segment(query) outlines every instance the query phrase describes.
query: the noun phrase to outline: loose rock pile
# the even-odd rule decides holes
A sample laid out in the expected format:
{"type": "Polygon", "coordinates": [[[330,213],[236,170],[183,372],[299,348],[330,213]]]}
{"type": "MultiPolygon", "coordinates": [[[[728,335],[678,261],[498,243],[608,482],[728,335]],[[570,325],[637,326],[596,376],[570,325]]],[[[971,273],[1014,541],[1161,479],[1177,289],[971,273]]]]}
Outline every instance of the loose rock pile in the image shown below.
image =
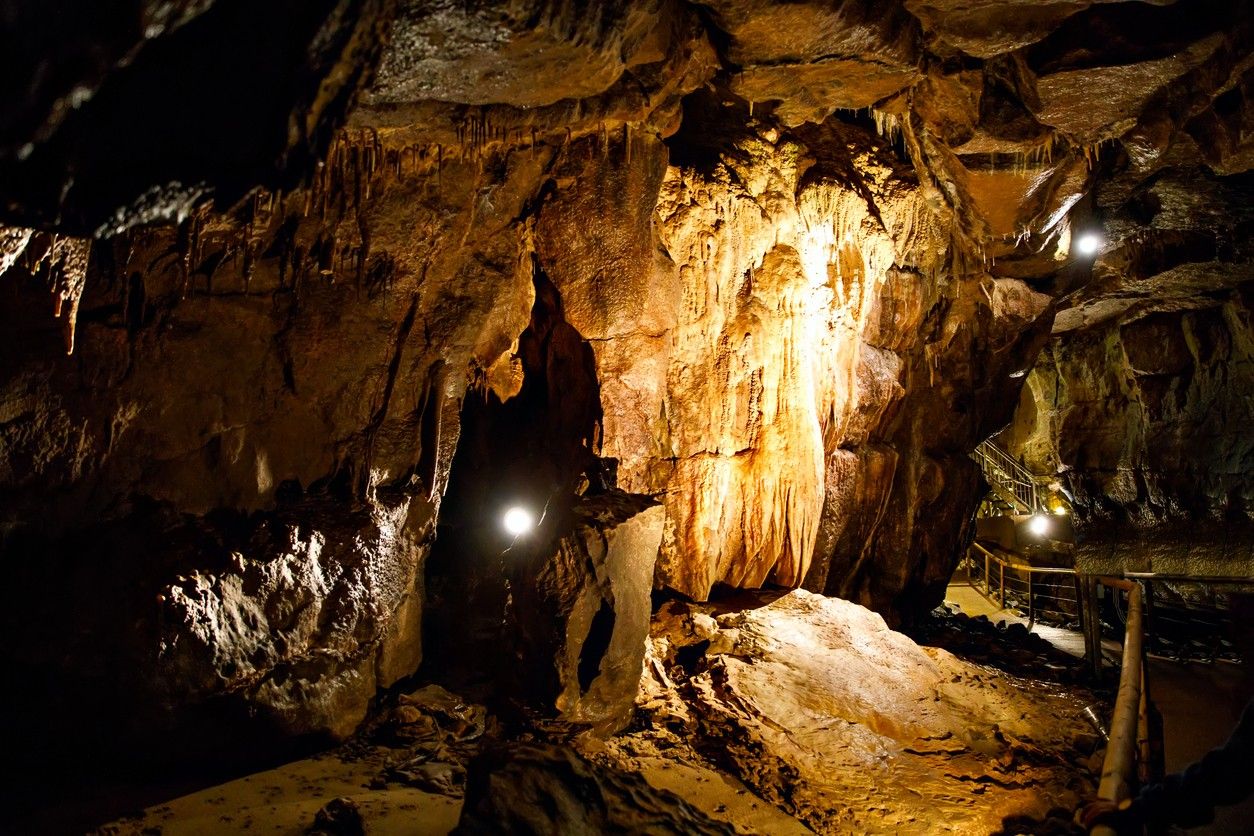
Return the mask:
{"type": "Polygon", "coordinates": [[[1074,684],[1083,677],[1083,667],[1080,660],[1056,648],[1049,641],[1030,631],[1024,623],[1002,621],[994,623],[987,615],[971,616],[942,606],[932,611],[929,616],[913,625],[908,632],[918,642],[933,647],[942,648],[965,660],[989,666],[1013,675],[1057,683],[1074,684]]]}

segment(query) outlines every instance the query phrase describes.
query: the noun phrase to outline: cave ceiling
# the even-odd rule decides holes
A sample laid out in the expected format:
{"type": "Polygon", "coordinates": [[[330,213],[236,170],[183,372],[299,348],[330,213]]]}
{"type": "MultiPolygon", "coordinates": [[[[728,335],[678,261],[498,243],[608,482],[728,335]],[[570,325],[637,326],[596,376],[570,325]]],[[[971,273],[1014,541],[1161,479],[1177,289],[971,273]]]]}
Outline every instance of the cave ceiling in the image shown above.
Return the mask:
{"type": "Polygon", "coordinates": [[[1253,64],[1248,3],[1223,0],[1071,2],[639,2],[442,2],[367,0],[253,5],[227,0],[175,3],[136,3],[132,15],[69,15],[66,27],[37,26],[57,12],[47,4],[15,3],[6,23],[39,28],[4,58],[9,87],[0,137],[1,211],[14,226],[100,236],[145,223],[178,220],[208,198],[229,209],[252,187],[294,188],[326,153],[336,124],[375,131],[385,145],[437,145],[450,150],[636,128],[668,138],[681,126],[683,97],[704,89],[741,119],[788,129],[833,118],[868,118],[899,143],[973,255],[989,261],[991,274],[1044,281],[1066,266],[1072,226],[1106,224],[1108,239],[1091,277],[1070,275],[1051,290],[1083,291],[1060,303],[1059,329],[1155,309],[1187,306],[1212,283],[1239,284],[1249,263],[1240,246],[1247,216],[1248,193],[1245,174],[1254,162],[1247,100],[1253,64]],[[1219,260],[1223,266],[1202,278],[1190,265],[1219,260]]]}

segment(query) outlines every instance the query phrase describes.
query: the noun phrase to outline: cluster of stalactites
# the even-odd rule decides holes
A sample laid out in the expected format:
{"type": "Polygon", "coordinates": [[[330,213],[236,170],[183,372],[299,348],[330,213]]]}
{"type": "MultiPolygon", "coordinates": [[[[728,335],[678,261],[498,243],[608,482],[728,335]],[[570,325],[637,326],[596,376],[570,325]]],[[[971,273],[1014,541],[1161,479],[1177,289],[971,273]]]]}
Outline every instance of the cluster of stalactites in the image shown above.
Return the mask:
{"type": "Polygon", "coordinates": [[[77,316],[85,284],[91,249],[91,240],[56,234],[41,234],[29,229],[13,227],[0,227],[0,276],[25,256],[27,260],[27,267],[33,275],[46,266],[49,289],[52,295],[54,317],[60,319],[66,353],[71,355],[75,344],[77,316]]]}
{"type": "Polygon", "coordinates": [[[659,201],[657,225],[668,252],[680,267],[683,304],[679,312],[669,398],[670,436],[679,464],[669,487],[668,511],[674,523],[663,546],[662,571],[667,583],[700,598],[715,581],[751,587],[767,581],[796,586],[806,576],[823,512],[826,456],[844,442],[862,397],[858,375],[863,335],[883,285],[895,267],[939,276],[950,262],[947,225],[930,207],[915,183],[901,178],[881,149],[867,148],[850,161],[856,186],[837,178],[815,180],[799,189],[805,154],[794,142],[748,139],[740,156],[709,174],[671,168],[659,201]]]}
{"type": "MultiPolygon", "coordinates": [[[[531,149],[572,141],[569,131],[556,137],[540,135],[536,129],[494,127],[486,115],[477,112],[454,125],[455,144],[410,142],[411,131],[378,131],[372,128],[342,130],[306,186],[289,194],[258,189],[225,216],[215,214],[208,202],[189,214],[174,231],[171,255],[179,276],[182,298],[201,290],[212,294],[214,277],[221,266],[228,263],[242,280],[242,291],[247,294],[261,253],[268,250],[278,256],[278,287],[298,292],[312,279],[331,281],[343,276],[354,277],[357,288],[372,292],[385,288],[391,280],[391,263],[385,256],[372,260],[370,226],[364,212],[368,203],[383,198],[391,187],[418,178],[437,191],[441,185],[441,173],[446,165],[478,160],[500,148],[531,149]]],[[[169,230],[133,233],[126,249],[128,254],[139,251],[155,236],[169,236],[169,230]]],[[[621,134],[603,124],[596,134],[606,152],[621,134]]],[[[630,162],[631,135],[629,126],[621,127],[622,150],[630,162]]]]}

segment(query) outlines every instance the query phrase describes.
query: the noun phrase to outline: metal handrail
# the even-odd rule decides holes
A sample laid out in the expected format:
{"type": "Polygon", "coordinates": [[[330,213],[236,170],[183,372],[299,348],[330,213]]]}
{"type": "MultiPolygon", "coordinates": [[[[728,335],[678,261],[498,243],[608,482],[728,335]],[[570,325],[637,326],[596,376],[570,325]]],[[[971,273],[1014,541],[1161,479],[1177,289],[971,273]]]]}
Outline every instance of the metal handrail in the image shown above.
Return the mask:
{"type": "Polygon", "coordinates": [[[990,439],[986,439],[973,450],[971,456],[978,462],[987,481],[996,488],[1000,488],[1008,498],[1013,498],[1015,503],[1029,513],[1036,513],[1045,510],[1039,494],[1038,477],[990,439]]]}
{"type": "Polygon", "coordinates": [[[1030,564],[1014,562],[988,549],[978,542],[973,542],[972,546],[986,555],[994,561],[1002,564],[1006,567],[1030,574],[1035,573],[1047,573],[1071,575],[1076,575],[1076,569],[1068,567],[1046,567],[1034,566],[1030,564]]]}
{"type": "Polygon", "coordinates": [[[981,593],[992,605],[991,572],[991,564],[995,563],[999,568],[999,591],[997,604],[1002,609],[1006,609],[1006,583],[1005,570],[1008,568],[1027,576],[1027,612],[1029,629],[1035,624],[1037,615],[1036,599],[1033,576],[1043,574],[1054,574],[1066,576],[1076,576],[1076,570],[1068,567],[1042,567],[1011,561],[987,548],[974,540],[970,545],[984,556],[984,575],[985,591],[981,593]]]}

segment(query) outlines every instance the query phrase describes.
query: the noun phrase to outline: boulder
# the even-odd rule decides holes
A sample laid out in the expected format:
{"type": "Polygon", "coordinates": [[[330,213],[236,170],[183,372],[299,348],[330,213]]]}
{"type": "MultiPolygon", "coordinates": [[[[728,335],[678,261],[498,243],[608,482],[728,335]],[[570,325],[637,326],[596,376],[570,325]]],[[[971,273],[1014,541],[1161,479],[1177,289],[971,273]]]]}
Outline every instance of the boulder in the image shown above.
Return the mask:
{"type": "Polygon", "coordinates": [[[573,529],[560,539],[556,551],[524,573],[513,570],[511,617],[520,630],[517,639],[522,667],[516,674],[528,682],[543,706],[556,709],[563,720],[595,726],[602,734],[616,731],[629,721],[643,665],[650,615],[654,566],[662,536],[663,508],[649,497],[613,492],[585,498],[575,505],[573,529]]]}

